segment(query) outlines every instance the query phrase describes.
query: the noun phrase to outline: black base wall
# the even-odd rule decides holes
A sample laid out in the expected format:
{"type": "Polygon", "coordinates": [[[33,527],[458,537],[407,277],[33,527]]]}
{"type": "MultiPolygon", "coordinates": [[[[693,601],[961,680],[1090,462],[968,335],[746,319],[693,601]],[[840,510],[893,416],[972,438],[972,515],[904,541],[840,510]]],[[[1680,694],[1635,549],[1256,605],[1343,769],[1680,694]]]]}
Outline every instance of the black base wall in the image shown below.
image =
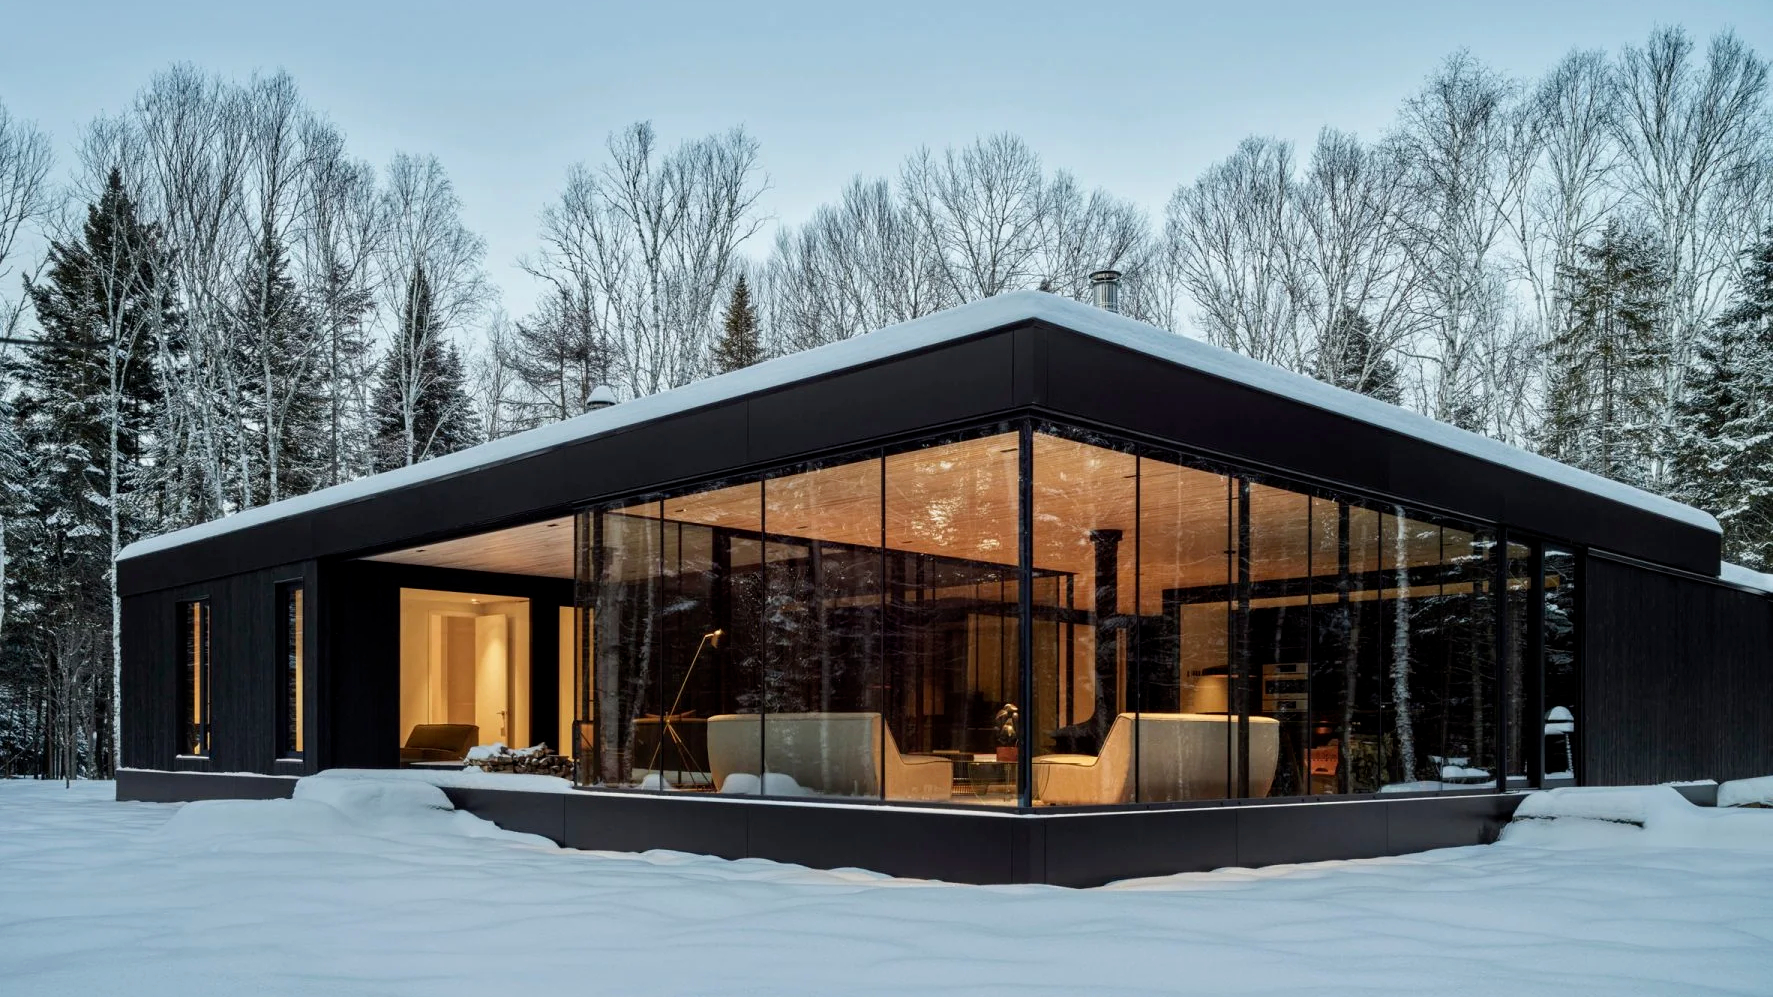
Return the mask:
{"type": "Polygon", "coordinates": [[[138,769],[119,769],[115,775],[117,800],[163,803],[178,803],[215,799],[273,799],[290,798],[298,776],[276,776],[235,773],[179,772],[138,769]]]}
{"type": "MultiPolygon", "coordinates": [[[[445,788],[455,805],[510,830],[541,835],[570,848],[613,851],[676,850],[733,859],[755,857],[819,868],[859,867],[896,876],[981,884],[1039,883],[1082,888],[1122,879],[1215,869],[1382,856],[1493,842],[1523,797],[1514,793],[1288,804],[1254,804],[1066,814],[969,812],[921,808],[801,804],[604,792],[543,792],[473,788],[445,788]]],[[[128,770],[118,774],[118,799],[170,802],[217,798],[272,798],[291,794],[294,779],[128,770]]]]}
{"type": "Polygon", "coordinates": [[[1578,718],[1583,781],[1593,785],[1625,785],[1699,779],[1727,780],[1773,774],[1773,601],[1757,594],[1598,556],[1589,556],[1585,575],[1584,624],[1584,706],[1578,718]]]}

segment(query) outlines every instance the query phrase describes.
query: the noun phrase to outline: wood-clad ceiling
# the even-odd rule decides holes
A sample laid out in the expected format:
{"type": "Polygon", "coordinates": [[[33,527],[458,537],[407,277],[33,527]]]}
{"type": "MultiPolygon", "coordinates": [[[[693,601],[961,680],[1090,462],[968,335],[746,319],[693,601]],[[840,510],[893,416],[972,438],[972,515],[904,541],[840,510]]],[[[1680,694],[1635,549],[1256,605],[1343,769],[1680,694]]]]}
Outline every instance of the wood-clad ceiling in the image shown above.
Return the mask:
{"type": "Polygon", "coordinates": [[[568,579],[573,579],[573,530],[570,516],[378,555],[368,559],[403,564],[568,579]]]}

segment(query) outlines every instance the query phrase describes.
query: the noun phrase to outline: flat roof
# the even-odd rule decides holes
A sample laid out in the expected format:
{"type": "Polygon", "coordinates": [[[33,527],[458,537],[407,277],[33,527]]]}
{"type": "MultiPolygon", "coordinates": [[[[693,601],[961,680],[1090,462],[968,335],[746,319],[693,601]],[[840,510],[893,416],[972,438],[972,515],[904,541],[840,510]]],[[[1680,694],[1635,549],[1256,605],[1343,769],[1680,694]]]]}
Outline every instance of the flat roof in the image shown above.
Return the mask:
{"type": "Polygon", "coordinates": [[[364,501],[397,489],[472,472],[680,413],[876,362],[1021,322],[1044,322],[1174,364],[1394,432],[1716,534],[1721,530],[1711,515],[1672,500],[1437,421],[1420,414],[1049,292],[1017,291],[951,308],[922,318],[598,410],[481,445],[132,543],[119,554],[120,562],[323,509],[364,501]]]}

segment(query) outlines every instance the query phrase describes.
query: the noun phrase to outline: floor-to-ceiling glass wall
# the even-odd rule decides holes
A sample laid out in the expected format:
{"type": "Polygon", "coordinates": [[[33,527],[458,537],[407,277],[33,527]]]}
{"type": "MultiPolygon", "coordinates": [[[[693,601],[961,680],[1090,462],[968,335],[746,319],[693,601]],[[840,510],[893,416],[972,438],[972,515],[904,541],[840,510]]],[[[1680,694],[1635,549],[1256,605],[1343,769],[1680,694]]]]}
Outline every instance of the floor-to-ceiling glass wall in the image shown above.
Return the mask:
{"type": "Polygon", "coordinates": [[[1099,433],[1045,424],[996,426],[587,511],[578,520],[583,702],[580,770],[590,783],[671,791],[1015,805],[1024,776],[1033,805],[1067,806],[1495,787],[1504,667],[1497,651],[1511,562],[1490,528],[1099,433]]]}
{"type": "Polygon", "coordinates": [[[1022,658],[1018,637],[1018,436],[1003,426],[774,472],[749,480],[581,513],[579,599],[592,662],[580,685],[592,690],[586,781],[660,790],[1010,805],[1016,798],[1022,658]]]}
{"type": "Polygon", "coordinates": [[[1033,781],[1037,804],[1073,805],[1477,788],[1495,785],[1496,668],[1493,594],[1498,551],[1484,528],[1292,484],[1247,470],[1058,426],[1042,426],[1032,439],[1034,570],[1053,580],[1037,590],[1036,618],[1054,620],[1061,634],[1052,653],[1036,656],[1033,781]]]}

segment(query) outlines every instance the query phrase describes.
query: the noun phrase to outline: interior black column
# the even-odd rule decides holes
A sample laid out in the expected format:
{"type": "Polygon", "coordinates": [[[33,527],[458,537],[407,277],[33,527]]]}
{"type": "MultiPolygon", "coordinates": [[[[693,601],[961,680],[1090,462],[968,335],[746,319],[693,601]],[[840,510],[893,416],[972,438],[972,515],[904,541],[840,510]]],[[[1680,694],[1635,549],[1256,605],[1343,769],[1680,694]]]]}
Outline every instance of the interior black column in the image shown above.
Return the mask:
{"type": "Polygon", "coordinates": [[[1117,529],[1091,530],[1090,538],[1095,550],[1095,597],[1094,604],[1096,679],[1096,705],[1092,719],[1097,751],[1101,750],[1109,730],[1118,713],[1117,653],[1120,625],[1118,610],[1118,551],[1123,533],[1117,529]]]}

